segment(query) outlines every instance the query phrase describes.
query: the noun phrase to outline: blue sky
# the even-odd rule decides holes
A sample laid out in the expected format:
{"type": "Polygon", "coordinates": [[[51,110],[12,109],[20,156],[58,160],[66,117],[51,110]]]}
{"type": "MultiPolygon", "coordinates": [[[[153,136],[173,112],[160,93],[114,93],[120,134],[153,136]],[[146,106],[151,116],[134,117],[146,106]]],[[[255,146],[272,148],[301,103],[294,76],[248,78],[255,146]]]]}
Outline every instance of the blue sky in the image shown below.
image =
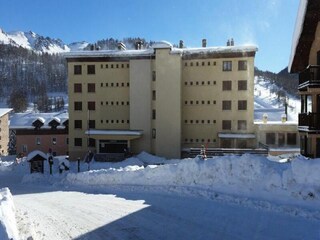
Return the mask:
{"type": "Polygon", "coordinates": [[[206,38],[209,46],[220,46],[225,45],[227,39],[233,37],[236,44],[256,44],[259,48],[256,58],[256,66],[263,70],[278,72],[288,65],[291,49],[291,44],[298,7],[300,0],[169,0],[81,0],[0,0],[1,11],[0,18],[0,28],[7,32],[20,30],[25,31],[31,30],[41,35],[61,39],[66,43],[85,40],[91,42],[110,37],[122,39],[124,37],[142,37],[148,40],[166,40],[177,45],[180,39],[184,40],[185,45],[189,47],[201,47],[201,38],[206,38]]]}

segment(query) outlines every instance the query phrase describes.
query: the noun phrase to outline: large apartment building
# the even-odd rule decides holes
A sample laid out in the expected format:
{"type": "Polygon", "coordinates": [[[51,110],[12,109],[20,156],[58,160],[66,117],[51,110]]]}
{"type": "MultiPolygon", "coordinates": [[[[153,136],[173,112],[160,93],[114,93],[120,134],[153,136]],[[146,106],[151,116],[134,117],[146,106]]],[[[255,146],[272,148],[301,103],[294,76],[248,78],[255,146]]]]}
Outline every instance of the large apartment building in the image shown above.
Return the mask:
{"type": "Polygon", "coordinates": [[[183,151],[187,151],[191,148],[205,146],[209,148],[256,148],[253,119],[254,105],[254,58],[257,50],[257,46],[235,46],[233,40],[228,41],[227,46],[219,47],[207,47],[204,39],[201,48],[185,48],[181,41],[179,48],[174,48],[169,42],[161,42],[153,44],[150,48],[144,49],[138,44],[136,50],[126,50],[124,44],[119,44],[119,50],[97,50],[78,52],[72,52],[66,55],[68,66],[69,112],[69,151],[70,159],[83,158],[89,150],[99,154],[123,153],[129,151],[135,153],[145,151],[168,158],[180,158],[183,151]]]}
{"type": "Polygon", "coordinates": [[[292,73],[299,73],[299,84],[298,88],[301,99],[301,113],[299,114],[298,127],[300,137],[301,153],[306,156],[316,158],[320,158],[320,23],[320,1],[316,0],[301,0],[296,23],[295,32],[292,44],[292,51],[289,66],[289,71],[292,73]]]}

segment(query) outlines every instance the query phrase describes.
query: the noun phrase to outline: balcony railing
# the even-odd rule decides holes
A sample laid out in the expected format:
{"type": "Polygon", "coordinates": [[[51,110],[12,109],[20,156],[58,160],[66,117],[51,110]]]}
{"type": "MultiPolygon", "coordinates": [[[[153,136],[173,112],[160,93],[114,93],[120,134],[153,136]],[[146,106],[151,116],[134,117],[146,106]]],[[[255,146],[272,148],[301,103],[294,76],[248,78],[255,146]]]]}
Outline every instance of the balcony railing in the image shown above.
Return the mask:
{"type": "Polygon", "coordinates": [[[303,113],[299,114],[298,124],[299,126],[299,130],[305,130],[309,131],[316,130],[320,130],[320,113],[303,113]]]}
{"type": "Polygon", "coordinates": [[[299,90],[300,90],[307,87],[319,87],[320,89],[320,65],[309,65],[304,71],[300,72],[299,77],[299,90]]]}

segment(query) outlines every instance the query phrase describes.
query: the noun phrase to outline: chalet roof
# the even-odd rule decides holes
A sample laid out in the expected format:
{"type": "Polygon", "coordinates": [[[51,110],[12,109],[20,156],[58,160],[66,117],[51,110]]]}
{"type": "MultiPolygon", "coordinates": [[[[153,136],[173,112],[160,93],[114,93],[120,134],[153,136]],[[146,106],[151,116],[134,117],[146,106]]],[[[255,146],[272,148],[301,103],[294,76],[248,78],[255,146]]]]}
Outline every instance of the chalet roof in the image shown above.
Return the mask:
{"type": "Polygon", "coordinates": [[[320,0],[301,0],[296,21],[294,33],[292,42],[291,55],[289,62],[289,66],[288,68],[290,73],[296,73],[301,71],[305,69],[309,64],[309,56],[311,47],[313,42],[315,38],[315,34],[318,23],[320,19],[320,0]]]}
{"type": "Polygon", "coordinates": [[[52,127],[48,124],[53,121],[60,121],[60,126],[57,127],[60,128],[58,127],[64,128],[64,124],[69,118],[68,112],[66,111],[62,111],[64,112],[43,113],[35,113],[31,112],[27,113],[18,113],[12,114],[12,115],[9,120],[9,128],[12,129],[34,129],[33,123],[36,121],[41,121],[44,125],[40,128],[45,128],[49,129],[52,127]]]}
{"type": "Polygon", "coordinates": [[[14,109],[10,108],[0,108],[0,117],[1,117],[10,112],[14,109]]]}
{"type": "Polygon", "coordinates": [[[38,150],[37,150],[30,152],[27,156],[27,161],[31,161],[35,159],[38,160],[43,160],[47,159],[47,155],[43,152],[38,150]]]}

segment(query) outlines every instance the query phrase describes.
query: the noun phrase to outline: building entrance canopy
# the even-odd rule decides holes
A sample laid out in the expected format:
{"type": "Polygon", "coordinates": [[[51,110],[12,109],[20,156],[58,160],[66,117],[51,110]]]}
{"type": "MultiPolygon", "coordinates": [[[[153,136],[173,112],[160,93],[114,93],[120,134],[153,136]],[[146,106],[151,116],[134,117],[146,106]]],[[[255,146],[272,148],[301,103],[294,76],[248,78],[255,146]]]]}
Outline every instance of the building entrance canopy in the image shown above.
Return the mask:
{"type": "Polygon", "coordinates": [[[238,134],[234,133],[220,133],[218,134],[219,138],[228,139],[254,139],[256,138],[255,134],[242,134],[236,133],[238,134]]]}
{"type": "Polygon", "coordinates": [[[140,138],[143,134],[142,131],[136,130],[88,130],[84,133],[89,136],[91,137],[89,138],[93,138],[97,140],[106,140],[104,139],[113,140],[131,140],[140,138]]]}

